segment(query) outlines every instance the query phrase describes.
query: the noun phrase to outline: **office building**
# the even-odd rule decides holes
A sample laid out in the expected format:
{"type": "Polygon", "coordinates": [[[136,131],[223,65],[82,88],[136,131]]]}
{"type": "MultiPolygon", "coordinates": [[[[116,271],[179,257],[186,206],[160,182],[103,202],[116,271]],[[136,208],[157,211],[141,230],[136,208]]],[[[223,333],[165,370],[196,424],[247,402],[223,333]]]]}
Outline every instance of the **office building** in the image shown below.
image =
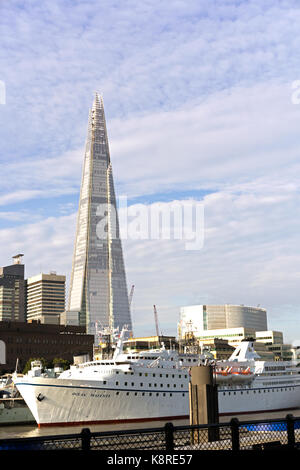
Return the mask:
{"type": "Polygon", "coordinates": [[[57,275],[56,272],[52,272],[48,274],[42,273],[27,279],[27,322],[31,322],[35,320],[41,323],[52,324],[60,324],[60,315],[65,309],[65,285],[66,277],[63,275],[57,275]]]}
{"type": "Polygon", "coordinates": [[[13,257],[13,264],[5,267],[0,267],[0,321],[25,321],[25,291],[24,268],[22,261],[23,254],[18,254],[13,257]]]}
{"type": "Polygon", "coordinates": [[[190,332],[197,336],[204,334],[207,330],[230,329],[239,328],[252,329],[255,331],[267,331],[267,313],[265,309],[261,308],[242,305],[234,305],[227,304],[223,305],[198,305],[182,307],[180,311],[180,318],[178,326],[178,335],[181,340],[190,332]]]}
{"type": "Polygon", "coordinates": [[[56,358],[67,360],[72,363],[74,356],[83,354],[88,355],[91,360],[93,356],[93,336],[85,334],[85,328],[77,326],[69,326],[45,324],[35,321],[31,323],[4,321],[0,321],[0,341],[4,349],[5,363],[0,363],[0,372],[2,373],[14,371],[18,360],[18,371],[22,372],[28,360],[42,358],[47,361],[51,361],[56,358]]]}

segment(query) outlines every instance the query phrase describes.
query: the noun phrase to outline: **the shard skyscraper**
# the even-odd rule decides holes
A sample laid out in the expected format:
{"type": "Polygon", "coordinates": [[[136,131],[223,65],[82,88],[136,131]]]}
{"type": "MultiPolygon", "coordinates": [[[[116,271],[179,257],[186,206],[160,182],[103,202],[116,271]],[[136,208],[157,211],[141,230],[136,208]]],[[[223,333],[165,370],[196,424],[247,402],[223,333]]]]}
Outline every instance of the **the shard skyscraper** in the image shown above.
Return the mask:
{"type": "Polygon", "coordinates": [[[78,318],[78,324],[86,327],[86,333],[95,334],[97,329],[112,328],[121,328],[125,325],[132,329],[125,270],[121,242],[119,232],[119,225],[108,141],[103,103],[102,97],[96,94],[89,116],[88,130],[82,176],[76,235],[70,284],[68,315],[78,318]]]}

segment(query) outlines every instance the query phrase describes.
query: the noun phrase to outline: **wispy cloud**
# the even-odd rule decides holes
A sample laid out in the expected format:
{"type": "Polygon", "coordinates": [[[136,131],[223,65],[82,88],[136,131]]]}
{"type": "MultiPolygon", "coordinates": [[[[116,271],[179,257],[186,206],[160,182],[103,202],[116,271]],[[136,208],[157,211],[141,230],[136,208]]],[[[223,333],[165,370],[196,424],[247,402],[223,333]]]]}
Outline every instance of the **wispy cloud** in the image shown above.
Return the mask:
{"type": "Polygon", "coordinates": [[[1,176],[0,194],[1,214],[1,265],[17,251],[25,252],[28,274],[34,274],[41,268],[69,273],[75,232],[75,214],[70,215],[78,198],[88,111],[94,90],[103,92],[117,193],[133,198],[162,194],[181,194],[200,191],[205,202],[206,235],[204,248],[195,257],[185,251],[179,242],[124,242],[128,281],[137,284],[133,304],[136,309],[135,323],[141,329],[152,328],[152,303],[160,304],[161,320],[168,329],[175,326],[179,305],[198,302],[262,303],[270,312],[270,325],[278,329],[285,329],[278,313],[287,308],[291,319],[298,313],[299,179],[299,137],[300,107],[291,103],[291,83],[299,78],[299,31],[300,9],[298,0],[249,0],[218,0],[214,2],[148,0],[144,1],[48,0],[42,2],[14,0],[0,3],[1,52],[0,57],[1,80],[6,87],[6,104],[0,108],[1,176]],[[52,202],[52,217],[41,209],[52,202]]]}

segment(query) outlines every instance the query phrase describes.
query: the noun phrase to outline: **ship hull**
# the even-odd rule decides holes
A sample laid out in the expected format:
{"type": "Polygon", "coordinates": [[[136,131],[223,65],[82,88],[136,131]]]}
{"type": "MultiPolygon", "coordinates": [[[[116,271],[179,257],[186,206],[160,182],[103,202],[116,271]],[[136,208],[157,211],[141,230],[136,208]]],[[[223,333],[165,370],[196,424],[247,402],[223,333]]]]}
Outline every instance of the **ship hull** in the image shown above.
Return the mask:
{"type": "MultiPolygon", "coordinates": [[[[16,406],[13,401],[6,400],[5,406],[0,408],[0,426],[8,425],[12,425],[31,424],[36,422],[32,414],[26,404],[20,405],[19,404],[16,406]]],[[[2,400],[1,404],[5,403],[2,400]]]]}
{"type": "MultiPolygon", "coordinates": [[[[36,378],[29,380],[23,379],[15,384],[31,411],[39,427],[60,425],[99,424],[121,422],[162,421],[189,418],[189,403],[188,382],[185,389],[174,392],[167,391],[125,390],[113,388],[104,388],[93,381],[86,381],[61,379],[36,378]]],[[[282,387],[260,387],[259,383],[248,389],[243,388],[231,390],[220,389],[218,393],[219,415],[235,415],[294,409],[300,407],[299,386],[294,385],[282,387]]]]}

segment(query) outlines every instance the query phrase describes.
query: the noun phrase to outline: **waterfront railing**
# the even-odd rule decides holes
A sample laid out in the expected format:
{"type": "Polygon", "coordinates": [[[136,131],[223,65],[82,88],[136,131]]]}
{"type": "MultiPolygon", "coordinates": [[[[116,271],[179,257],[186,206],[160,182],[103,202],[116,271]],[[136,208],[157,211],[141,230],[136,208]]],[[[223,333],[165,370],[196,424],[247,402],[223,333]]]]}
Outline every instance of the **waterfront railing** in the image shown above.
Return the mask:
{"type": "Polygon", "coordinates": [[[156,428],[99,432],[91,432],[89,428],[83,428],[80,433],[50,436],[42,436],[27,438],[0,439],[0,450],[82,450],[86,451],[97,450],[118,452],[119,451],[138,451],[167,452],[171,453],[181,451],[211,451],[223,450],[230,451],[278,449],[283,450],[300,449],[300,418],[289,414],[284,419],[275,419],[248,421],[239,421],[236,417],[227,423],[191,426],[175,426],[171,423],[166,423],[164,427],[156,428]]]}

